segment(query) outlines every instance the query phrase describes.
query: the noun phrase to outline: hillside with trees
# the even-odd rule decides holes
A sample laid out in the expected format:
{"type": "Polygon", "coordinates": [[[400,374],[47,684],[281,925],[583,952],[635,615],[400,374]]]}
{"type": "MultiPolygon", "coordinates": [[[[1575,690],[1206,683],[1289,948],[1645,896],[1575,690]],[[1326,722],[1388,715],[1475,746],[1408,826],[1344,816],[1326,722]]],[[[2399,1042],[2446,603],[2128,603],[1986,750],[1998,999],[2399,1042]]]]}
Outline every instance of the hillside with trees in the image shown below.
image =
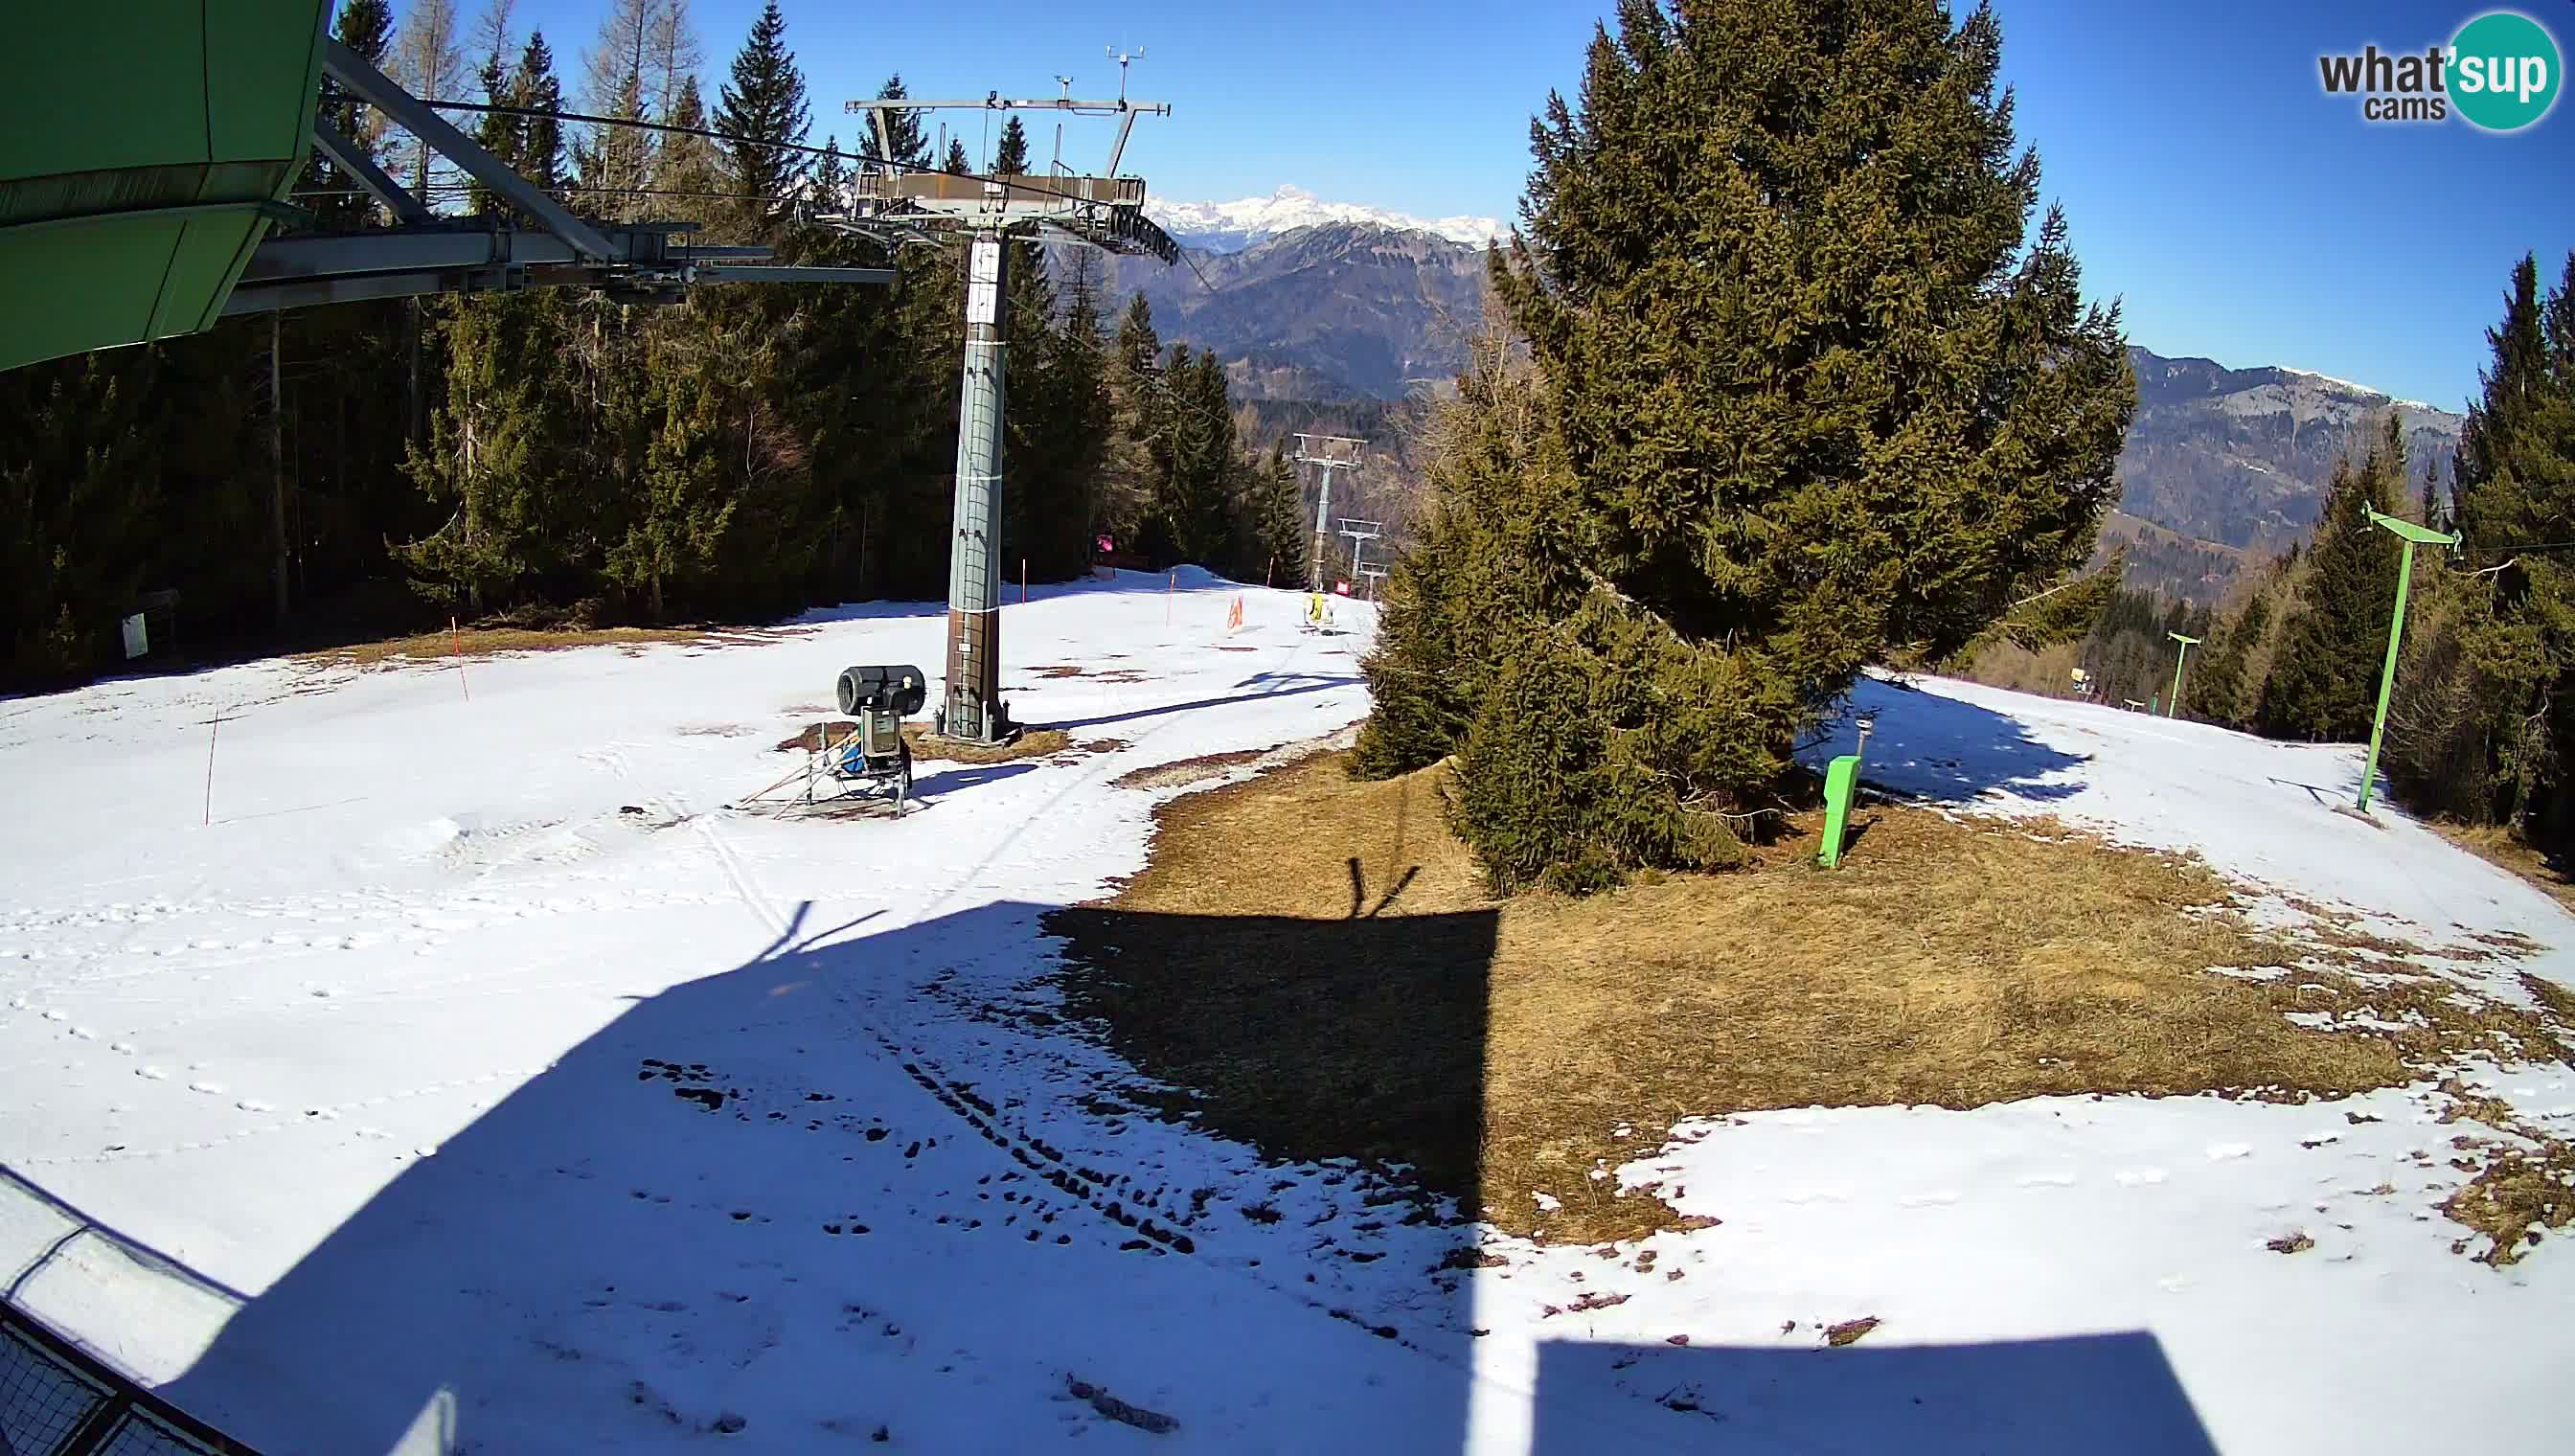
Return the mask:
{"type": "MultiPolygon", "coordinates": [[[[423,96],[509,107],[466,122],[480,143],[587,217],[691,219],[702,242],[770,244],[784,262],[897,268],[894,288],[776,285],[704,288],[678,307],[562,290],[334,306],[230,321],[210,333],[0,374],[0,689],[70,682],[117,662],[118,622],[149,593],[176,591],[182,642],[192,650],[247,651],[466,620],[597,623],[767,618],[823,602],[944,595],[951,528],[963,280],[954,250],[885,250],[812,221],[841,208],[852,167],[866,161],[926,168],[933,160],[918,113],[897,113],[891,158],[820,137],[786,14],[770,3],[720,71],[706,76],[687,0],[612,0],[579,59],[496,4],[466,31],[446,0],[348,0],[334,34],[423,96]],[[669,133],[560,120],[562,110],[689,129],[669,133]]],[[[1099,260],[1021,245],[1012,277],[1006,559],[1042,582],[1084,573],[1099,538],[1256,580],[1301,578],[1304,527],[1289,531],[1294,471],[1247,444],[1219,362],[1161,342],[1148,311],[1108,302],[1099,260]]],[[[325,85],[322,113],[451,217],[499,208],[416,142],[325,85]]],[[[378,226],[377,205],[317,155],[293,196],[323,232],[378,226]]],[[[1026,164],[1027,135],[1013,123],[988,158],[946,157],[957,170],[1026,164]]]]}

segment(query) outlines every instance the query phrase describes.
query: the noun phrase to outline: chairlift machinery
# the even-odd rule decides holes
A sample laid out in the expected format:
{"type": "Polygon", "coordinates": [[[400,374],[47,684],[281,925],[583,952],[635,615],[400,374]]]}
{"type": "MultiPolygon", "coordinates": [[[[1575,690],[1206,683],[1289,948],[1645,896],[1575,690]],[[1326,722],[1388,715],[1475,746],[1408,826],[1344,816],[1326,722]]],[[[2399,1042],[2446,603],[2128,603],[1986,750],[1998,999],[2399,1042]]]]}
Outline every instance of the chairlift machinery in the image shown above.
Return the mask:
{"type": "Polygon", "coordinates": [[[0,71],[0,369],[211,329],[225,317],[354,300],[570,286],[593,287],[626,302],[672,303],[698,284],[748,282],[890,284],[892,270],[763,266],[768,248],[695,246],[690,222],[601,223],[585,219],[473,141],[326,31],[330,0],[181,0],[148,6],[149,19],[114,7],[37,6],[14,18],[12,55],[0,71]],[[451,161],[521,219],[442,216],[383,171],[317,112],[323,76],[451,161]],[[277,226],[312,220],[288,199],[314,149],[385,207],[395,226],[356,233],[271,236],[277,226]]]}

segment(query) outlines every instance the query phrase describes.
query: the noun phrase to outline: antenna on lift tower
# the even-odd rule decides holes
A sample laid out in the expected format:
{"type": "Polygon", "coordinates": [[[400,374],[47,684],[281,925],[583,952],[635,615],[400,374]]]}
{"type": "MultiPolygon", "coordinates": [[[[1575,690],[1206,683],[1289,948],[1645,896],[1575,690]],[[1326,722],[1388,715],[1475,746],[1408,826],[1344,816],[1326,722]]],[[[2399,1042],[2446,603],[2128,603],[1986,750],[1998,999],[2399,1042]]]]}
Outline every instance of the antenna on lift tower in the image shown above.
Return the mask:
{"type": "Polygon", "coordinates": [[[1120,53],[1114,45],[1105,48],[1108,59],[1115,61],[1120,67],[1120,102],[1125,102],[1129,67],[1133,61],[1144,59],[1146,55],[1146,48],[1140,47],[1131,53],[1120,53]]]}
{"type": "Polygon", "coordinates": [[[947,642],[945,697],[935,725],[945,736],[981,743],[1004,742],[1018,733],[1000,697],[999,629],[1005,401],[1003,385],[1008,349],[1007,279],[1013,242],[1070,243],[1177,262],[1179,245],[1143,213],[1146,182],[1118,170],[1138,115],[1170,116],[1169,104],[1128,100],[1123,83],[1124,57],[1121,94],[1115,101],[1074,99],[1068,77],[1058,98],[1009,99],[997,91],[975,100],[862,100],[845,103],[846,112],[866,115],[883,158],[893,158],[888,113],[964,109],[1116,117],[1120,126],[1101,175],[1056,170],[1044,175],[954,175],[893,162],[864,165],[854,181],[852,212],[827,222],[887,242],[965,238],[969,258],[947,642]]]}

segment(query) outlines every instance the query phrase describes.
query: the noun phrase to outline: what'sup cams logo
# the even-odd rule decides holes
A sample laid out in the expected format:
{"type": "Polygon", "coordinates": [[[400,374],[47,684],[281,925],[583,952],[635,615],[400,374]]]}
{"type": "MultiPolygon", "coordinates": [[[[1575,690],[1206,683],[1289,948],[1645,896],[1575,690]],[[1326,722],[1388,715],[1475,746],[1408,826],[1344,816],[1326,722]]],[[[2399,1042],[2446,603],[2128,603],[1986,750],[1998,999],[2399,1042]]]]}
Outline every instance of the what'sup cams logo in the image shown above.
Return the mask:
{"type": "Polygon", "coordinates": [[[2442,122],[2454,116],[2490,132],[2516,132],[2532,126],[2549,113],[2563,87],[2563,53],[2550,31],[2533,18],[2513,11],[2493,11],[2470,19],[2447,44],[2430,44],[2416,52],[2382,52],[2374,43],[2356,54],[2326,54],[2319,57],[2320,77],[2326,95],[2360,97],[2362,117],[2369,122],[2442,122]]]}

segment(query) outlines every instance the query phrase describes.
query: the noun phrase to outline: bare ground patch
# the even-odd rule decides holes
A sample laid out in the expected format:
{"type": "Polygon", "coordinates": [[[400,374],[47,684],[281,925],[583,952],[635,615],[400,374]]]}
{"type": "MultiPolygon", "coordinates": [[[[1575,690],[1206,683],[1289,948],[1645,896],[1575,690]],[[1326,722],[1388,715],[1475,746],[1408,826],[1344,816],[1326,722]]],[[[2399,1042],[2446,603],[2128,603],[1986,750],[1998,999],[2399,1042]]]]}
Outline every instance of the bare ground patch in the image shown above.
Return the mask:
{"type": "MultiPolygon", "coordinates": [[[[1437,768],[1383,783],[1350,781],[1337,752],[1165,804],[1151,863],[1108,902],[1057,912],[1049,927],[1068,938],[1067,1010],[1093,1021],[1142,1071],[1182,1089],[1163,1108],[1288,1158],[1394,1164],[1502,1228],[1564,1241],[1631,1238],[1675,1221],[1651,1190],[1622,1197],[1598,1172],[1635,1158],[1681,1118],[1781,1107],[1913,1103],[1965,1107],[2050,1093],[2220,1094],[2295,1101],[2411,1082],[2468,1058],[2563,1059],[2562,1018],[2470,996],[2408,945],[2254,926],[2228,883],[2195,859],[2119,846],[2055,823],[2007,824],[1896,804],[1866,808],[1844,869],[1814,869],[1811,813],[1751,871],[1719,876],[1648,876],[1613,895],[1487,900],[1470,854],[1443,827],[1437,768]]],[[[2562,1214],[2517,1167],[2487,1183],[2499,1230],[2529,1206],[2542,1224],[2562,1214]]]]}
{"type": "Polygon", "coordinates": [[[762,644],[776,640],[771,634],[746,630],[689,628],[533,629],[514,628],[466,629],[458,633],[434,632],[300,655],[297,660],[319,666],[346,665],[369,668],[400,660],[427,663],[459,656],[478,659],[497,655],[607,646],[635,649],[661,644],[728,646],[762,644]]]}
{"type": "Polygon", "coordinates": [[[1146,789],[1204,782],[1220,777],[1233,768],[1262,759],[1267,751],[1262,749],[1246,749],[1206,754],[1173,762],[1134,769],[1113,780],[1115,787],[1146,789]]]}
{"type": "Polygon", "coordinates": [[[2575,911],[2575,879],[2566,868],[2512,835],[2507,825],[2475,826],[2435,821],[2426,826],[2451,843],[2510,872],[2544,892],[2570,911],[2575,911]]]}

